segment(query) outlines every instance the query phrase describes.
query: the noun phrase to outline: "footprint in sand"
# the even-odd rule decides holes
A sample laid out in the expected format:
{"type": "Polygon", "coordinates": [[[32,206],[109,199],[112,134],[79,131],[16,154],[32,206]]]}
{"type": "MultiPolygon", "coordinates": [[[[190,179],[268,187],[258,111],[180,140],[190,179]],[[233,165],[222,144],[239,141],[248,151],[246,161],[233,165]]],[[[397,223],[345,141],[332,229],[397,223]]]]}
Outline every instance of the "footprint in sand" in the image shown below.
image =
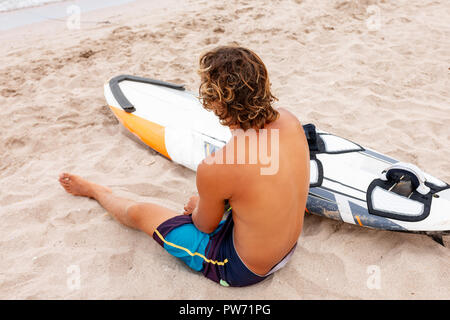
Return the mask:
{"type": "Polygon", "coordinates": [[[2,89],[0,92],[1,95],[6,98],[10,97],[14,97],[19,95],[19,94],[16,90],[12,89],[2,89]]]}
{"type": "Polygon", "coordinates": [[[130,250],[129,252],[121,253],[114,254],[110,256],[109,261],[109,272],[112,277],[121,277],[128,272],[133,269],[134,263],[134,257],[135,255],[134,250],[130,250]]]}

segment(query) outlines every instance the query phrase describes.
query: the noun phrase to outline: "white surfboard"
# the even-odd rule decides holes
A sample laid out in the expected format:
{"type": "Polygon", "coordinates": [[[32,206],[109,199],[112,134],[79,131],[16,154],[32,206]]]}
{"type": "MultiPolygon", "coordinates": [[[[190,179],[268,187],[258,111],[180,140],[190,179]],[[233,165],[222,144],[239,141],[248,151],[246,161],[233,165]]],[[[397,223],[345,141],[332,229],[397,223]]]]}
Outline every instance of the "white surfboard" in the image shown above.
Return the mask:
{"type": "MultiPolygon", "coordinates": [[[[450,233],[450,186],[446,183],[411,164],[401,163],[390,157],[335,135],[315,129],[313,125],[307,125],[304,129],[310,144],[311,164],[311,182],[307,206],[307,212],[365,227],[388,230],[426,233],[432,235],[445,235],[450,233]]],[[[220,124],[217,117],[203,108],[195,94],[185,90],[183,86],[140,77],[123,75],[111,79],[104,87],[104,94],[111,109],[120,122],[146,144],[171,160],[194,170],[203,159],[226,144],[231,137],[230,129],[220,124]]]]}

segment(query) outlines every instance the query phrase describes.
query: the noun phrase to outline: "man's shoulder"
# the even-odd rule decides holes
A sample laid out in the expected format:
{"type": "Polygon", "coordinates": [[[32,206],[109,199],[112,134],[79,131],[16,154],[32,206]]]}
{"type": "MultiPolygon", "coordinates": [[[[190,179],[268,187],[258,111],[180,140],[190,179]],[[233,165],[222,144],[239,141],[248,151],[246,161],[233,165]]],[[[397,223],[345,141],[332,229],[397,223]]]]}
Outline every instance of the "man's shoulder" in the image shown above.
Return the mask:
{"type": "Polygon", "coordinates": [[[213,154],[199,164],[197,168],[197,173],[196,178],[197,182],[197,186],[201,184],[202,185],[207,187],[205,188],[214,193],[226,195],[230,194],[233,188],[233,182],[235,175],[236,166],[230,165],[224,165],[224,163],[220,163],[212,161],[217,154],[213,154]]]}
{"type": "Polygon", "coordinates": [[[278,120],[274,124],[280,127],[291,128],[300,128],[301,124],[297,116],[288,110],[284,108],[278,108],[277,110],[280,114],[280,116],[278,120]]]}
{"type": "Polygon", "coordinates": [[[225,170],[231,166],[225,166],[226,162],[226,158],[223,157],[226,153],[226,145],[224,147],[218,150],[206,158],[198,165],[197,170],[197,174],[200,174],[206,177],[216,178],[214,179],[221,178],[224,174],[225,170]]]}

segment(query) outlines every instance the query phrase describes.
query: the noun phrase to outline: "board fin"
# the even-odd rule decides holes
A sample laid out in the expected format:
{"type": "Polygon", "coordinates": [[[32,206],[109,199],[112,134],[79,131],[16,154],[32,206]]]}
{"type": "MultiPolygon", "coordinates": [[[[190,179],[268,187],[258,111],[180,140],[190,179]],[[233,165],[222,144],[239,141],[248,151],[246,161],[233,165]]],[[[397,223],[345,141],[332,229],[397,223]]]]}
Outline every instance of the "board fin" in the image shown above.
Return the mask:
{"type": "Polygon", "coordinates": [[[428,237],[429,235],[434,241],[447,248],[450,248],[450,235],[448,232],[444,232],[442,233],[428,233],[428,237]]]}
{"type": "Polygon", "coordinates": [[[445,246],[444,243],[442,235],[430,235],[431,238],[436,242],[443,246],[445,246]]]}

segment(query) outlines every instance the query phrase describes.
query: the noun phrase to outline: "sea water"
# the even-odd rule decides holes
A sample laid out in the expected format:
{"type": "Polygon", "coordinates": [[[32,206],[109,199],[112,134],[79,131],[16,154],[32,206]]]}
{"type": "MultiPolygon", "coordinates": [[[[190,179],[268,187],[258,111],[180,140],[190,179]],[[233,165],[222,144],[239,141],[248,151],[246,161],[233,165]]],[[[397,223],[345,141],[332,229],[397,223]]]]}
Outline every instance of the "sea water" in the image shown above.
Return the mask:
{"type": "Polygon", "coordinates": [[[0,12],[8,11],[18,9],[29,7],[37,6],[48,3],[65,1],[63,0],[0,0],[0,12]]]}
{"type": "MultiPolygon", "coordinates": [[[[0,31],[8,30],[25,25],[48,20],[55,20],[65,24],[68,17],[76,12],[83,14],[89,11],[101,9],[107,7],[121,5],[134,0],[0,0],[0,31]],[[76,9],[75,11],[70,9],[76,9]]],[[[162,2],[159,0],[147,0],[151,6],[162,2]]],[[[95,23],[95,21],[89,21],[85,20],[81,17],[81,24],[95,23]]]]}

